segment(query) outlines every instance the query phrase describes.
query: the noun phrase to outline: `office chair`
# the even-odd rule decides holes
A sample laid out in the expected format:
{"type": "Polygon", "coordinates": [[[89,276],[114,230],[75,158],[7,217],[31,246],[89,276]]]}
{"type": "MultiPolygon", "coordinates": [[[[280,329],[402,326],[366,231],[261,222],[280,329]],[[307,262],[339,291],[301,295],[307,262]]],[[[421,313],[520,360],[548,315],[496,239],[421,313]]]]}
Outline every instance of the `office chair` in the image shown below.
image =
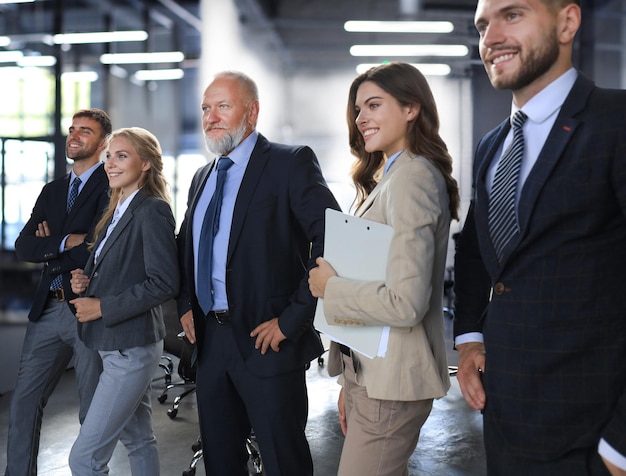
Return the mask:
{"type": "Polygon", "coordinates": [[[186,397],[195,393],[196,387],[195,382],[196,364],[195,360],[196,356],[195,346],[186,339],[184,331],[177,334],[177,338],[181,341],[181,348],[179,355],[178,374],[182,380],[181,382],[171,382],[171,376],[166,375],[166,385],[163,391],[158,398],[159,403],[163,403],[167,400],[169,391],[175,388],[185,388],[185,390],[175,398],[171,408],[167,412],[168,416],[173,419],[177,416],[179,407],[182,400],[186,397]]]}
{"type": "MultiPolygon", "coordinates": [[[[246,440],[246,449],[248,453],[248,471],[251,476],[258,475],[263,475],[263,466],[257,443],[253,431],[250,436],[246,440]]],[[[203,453],[201,439],[200,438],[191,446],[194,453],[188,468],[183,471],[182,476],[194,476],[196,472],[196,467],[203,457],[203,453]]]]}

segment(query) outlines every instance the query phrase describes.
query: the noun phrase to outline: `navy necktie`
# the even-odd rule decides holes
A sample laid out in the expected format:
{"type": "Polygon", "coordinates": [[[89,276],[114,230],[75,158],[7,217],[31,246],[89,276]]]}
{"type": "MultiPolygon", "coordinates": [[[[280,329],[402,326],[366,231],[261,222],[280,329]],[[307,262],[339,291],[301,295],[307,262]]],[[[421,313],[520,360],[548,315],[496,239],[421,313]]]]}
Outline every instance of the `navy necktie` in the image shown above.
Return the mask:
{"type": "Polygon", "coordinates": [[[233,165],[233,161],[227,157],[223,157],[219,159],[217,166],[217,172],[216,187],[205,214],[200,235],[197,265],[197,293],[198,301],[202,309],[205,314],[209,312],[213,304],[212,273],[213,241],[219,226],[219,219],[223,194],[224,185],[228,168],[233,165]]]}
{"type": "Polygon", "coordinates": [[[73,180],[67,203],[67,212],[69,213],[73,206],[78,195],[78,193],[81,182],[80,178],[76,177],[75,178],[74,180],[73,180]]]}
{"type": "Polygon", "coordinates": [[[488,222],[491,239],[499,261],[501,261],[505,247],[518,230],[518,225],[516,211],[516,196],[517,186],[524,150],[523,126],[527,118],[525,113],[520,110],[515,113],[511,121],[514,135],[512,144],[500,160],[494,178],[489,201],[488,222]]]}
{"type": "MultiPolygon", "coordinates": [[[[69,213],[76,200],[81,182],[80,178],[75,177],[71,185],[71,189],[68,196],[66,208],[66,212],[69,213]]],[[[58,274],[53,280],[50,286],[50,290],[55,290],[63,287],[62,274],[58,274]]]]}

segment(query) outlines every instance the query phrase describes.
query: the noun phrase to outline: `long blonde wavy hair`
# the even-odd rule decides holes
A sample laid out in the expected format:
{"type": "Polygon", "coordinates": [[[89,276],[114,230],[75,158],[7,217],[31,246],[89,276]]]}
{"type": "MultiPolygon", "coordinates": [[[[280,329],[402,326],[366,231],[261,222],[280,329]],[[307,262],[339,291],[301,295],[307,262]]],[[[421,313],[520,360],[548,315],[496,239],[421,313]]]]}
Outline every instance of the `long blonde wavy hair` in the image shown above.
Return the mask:
{"type": "MultiPolygon", "coordinates": [[[[136,127],[118,129],[112,132],[108,139],[108,145],[114,139],[120,137],[127,139],[140,157],[142,161],[147,162],[152,166],[142,176],[139,186],[142,193],[147,196],[157,197],[171,204],[171,198],[168,189],[168,185],[163,172],[162,150],[159,141],[152,133],[145,129],[136,127]]],[[[113,214],[115,210],[122,193],[121,188],[114,188],[110,190],[110,197],[109,202],[101,218],[98,222],[95,228],[93,240],[90,244],[88,248],[93,249],[99,235],[113,214]]]]}

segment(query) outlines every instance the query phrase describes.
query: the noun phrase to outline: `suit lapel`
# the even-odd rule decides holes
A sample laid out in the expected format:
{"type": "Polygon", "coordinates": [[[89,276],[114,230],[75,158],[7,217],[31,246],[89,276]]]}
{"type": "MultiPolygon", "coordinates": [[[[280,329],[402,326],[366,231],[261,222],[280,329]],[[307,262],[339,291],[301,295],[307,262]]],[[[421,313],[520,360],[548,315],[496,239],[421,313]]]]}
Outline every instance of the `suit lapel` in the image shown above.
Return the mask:
{"type": "Polygon", "coordinates": [[[383,176],[379,182],[355,212],[355,216],[360,217],[370,208],[379,194],[383,185],[388,181],[390,176],[394,173],[394,169],[399,163],[411,160],[412,158],[409,152],[406,150],[399,155],[389,171],[385,174],[383,176]]]}
{"type": "Polygon", "coordinates": [[[236,200],[232,220],[228,248],[228,255],[227,260],[230,260],[232,253],[236,246],[244,221],[248,209],[257,185],[262,175],[270,156],[270,143],[265,137],[259,134],[243,177],[236,200]]]}
{"type": "MultiPolygon", "coordinates": [[[[106,173],[104,170],[104,164],[101,163],[92,174],[83,187],[81,191],[78,195],[74,204],[68,215],[68,218],[72,217],[81,207],[88,200],[90,196],[98,186],[101,180],[106,180],[106,173]]],[[[68,177],[68,188],[66,191],[67,193],[69,189],[69,174],[68,177]]],[[[67,200],[67,194],[66,196],[66,202],[67,200]]]]}
{"type": "MultiPolygon", "coordinates": [[[[99,255],[97,262],[94,267],[94,271],[100,264],[104,259],[109,250],[120,237],[125,229],[132,221],[135,209],[147,198],[140,191],[132,200],[128,207],[114,228],[103,247],[99,255]]],[[[105,228],[103,228],[95,248],[97,248],[106,235],[106,231],[112,220],[112,217],[108,222],[105,228]]]]}
{"type": "Polygon", "coordinates": [[[521,232],[515,243],[517,246],[527,231],[532,213],[537,204],[538,197],[552,173],[556,165],[561,158],[566,147],[579,125],[579,121],[574,117],[583,110],[589,95],[594,87],[592,82],[583,77],[579,77],[568,96],[542,149],[535,165],[531,171],[525,183],[521,194],[518,214],[521,232]]]}
{"type": "Polygon", "coordinates": [[[189,265],[187,269],[193,269],[194,252],[192,244],[193,242],[193,221],[196,208],[200,197],[203,191],[209,176],[217,161],[213,159],[214,160],[205,166],[198,172],[198,176],[194,177],[194,181],[192,184],[192,196],[189,202],[190,206],[185,219],[187,223],[185,232],[186,234],[185,241],[190,245],[185,247],[185,254],[184,258],[189,265]]]}
{"type": "Polygon", "coordinates": [[[485,138],[483,143],[481,143],[477,152],[477,158],[482,160],[477,165],[475,180],[476,184],[475,211],[475,215],[476,227],[481,247],[481,251],[485,265],[491,271],[495,271],[498,267],[497,257],[489,234],[488,217],[488,210],[489,198],[486,187],[486,178],[487,172],[496,154],[510,129],[510,122],[508,118],[495,129],[491,135],[485,138]]]}

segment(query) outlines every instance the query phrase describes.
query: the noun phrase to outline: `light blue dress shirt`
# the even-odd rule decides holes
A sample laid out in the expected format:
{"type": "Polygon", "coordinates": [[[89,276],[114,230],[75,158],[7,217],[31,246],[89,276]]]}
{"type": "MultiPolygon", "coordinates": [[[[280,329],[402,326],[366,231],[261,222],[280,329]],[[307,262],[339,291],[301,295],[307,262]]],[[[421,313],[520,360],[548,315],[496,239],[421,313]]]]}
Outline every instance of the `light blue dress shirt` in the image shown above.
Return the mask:
{"type": "MultiPolygon", "coordinates": [[[[235,203],[244,174],[258,137],[258,132],[254,132],[241,142],[228,156],[234,163],[228,170],[224,187],[222,203],[219,221],[219,228],[213,243],[212,284],[214,294],[212,310],[228,310],[228,303],[225,282],[226,262],[231,226],[235,203]]],[[[216,182],[216,166],[209,175],[194,212],[192,228],[194,259],[194,272],[195,282],[197,287],[197,270],[199,265],[197,261],[199,242],[204,215],[215,190],[216,182]]],[[[196,288],[196,295],[209,290],[200,290],[196,288]]]]}

